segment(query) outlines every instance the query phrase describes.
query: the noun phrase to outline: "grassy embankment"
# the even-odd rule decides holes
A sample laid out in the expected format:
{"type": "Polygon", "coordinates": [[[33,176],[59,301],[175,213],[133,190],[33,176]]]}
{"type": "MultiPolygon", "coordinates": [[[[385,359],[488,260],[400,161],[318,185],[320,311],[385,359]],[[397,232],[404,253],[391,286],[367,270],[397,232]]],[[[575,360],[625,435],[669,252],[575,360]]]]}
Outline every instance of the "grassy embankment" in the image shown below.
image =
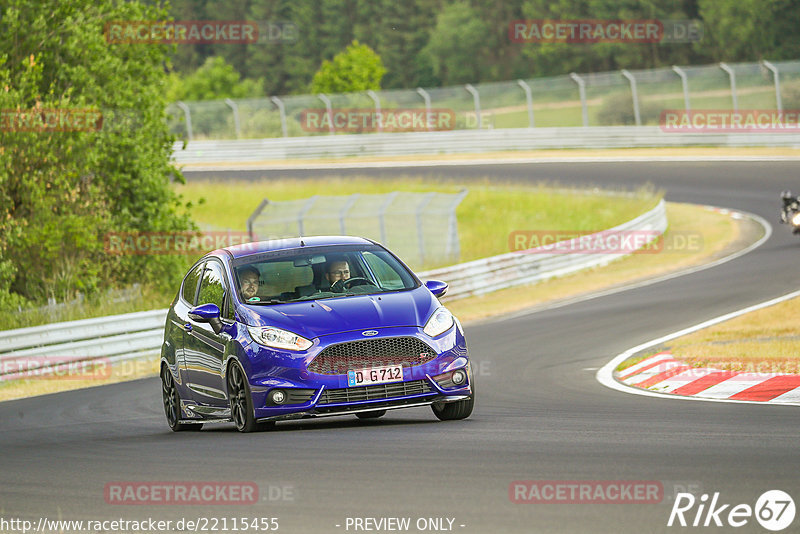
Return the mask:
{"type": "MultiPolygon", "coordinates": [[[[800,298],[795,298],[730,320],[671,341],[662,350],[670,350],[674,357],[692,366],[737,371],[760,373],[800,373],[800,338],[797,334],[797,325],[800,321],[800,298]]],[[[644,355],[628,360],[619,366],[620,371],[655,353],[650,351],[644,355]]]]}

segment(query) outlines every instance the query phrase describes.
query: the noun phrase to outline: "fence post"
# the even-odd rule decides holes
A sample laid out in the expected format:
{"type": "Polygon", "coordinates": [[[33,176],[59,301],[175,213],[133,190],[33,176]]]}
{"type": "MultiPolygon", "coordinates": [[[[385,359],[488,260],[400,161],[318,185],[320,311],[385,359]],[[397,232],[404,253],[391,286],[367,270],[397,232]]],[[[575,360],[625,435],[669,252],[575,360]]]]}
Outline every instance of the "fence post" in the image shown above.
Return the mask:
{"type": "Polygon", "coordinates": [[[782,101],[780,91],[779,72],[778,68],[774,66],[771,62],[764,60],[763,59],[762,64],[772,72],[774,80],[776,103],[778,114],[782,113],[782,101]]]}
{"type": "Polygon", "coordinates": [[[253,230],[253,223],[263,211],[269,203],[268,199],[265,197],[256,209],[250,216],[247,220],[247,224],[248,234],[250,241],[255,241],[256,237],[253,230]]]}
{"type": "MultiPolygon", "coordinates": [[[[420,87],[419,86],[416,90],[418,94],[420,94],[424,100],[426,108],[426,116],[430,118],[431,108],[431,103],[430,96],[427,91],[420,87]]],[[[431,126],[430,121],[425,121],[428,122],[428,130],[431,131],[431,126]]]]}
{"type": "Polygon", "coordinates": [[[304,236],[304,218],[306,214],[311,208],[318,197],[315,195],[310,197],[298,213],[298,220],[299,236],[302,237],[304,236]]]}
{"type": "Polygon", "coordinates": [[[457,222],[456,209],[468,192],[468,189],[462,189],[454,200],[450,207],[448,235],[448,243],[447,248],[448,252],[452,257],[454,261],[458,261],[460,257],[460,244],[458,236],[458,227],[457,222]]]}
{"type": "Polygon", "coordinates": [[[685,110],[688,115],[690,111],[690,103],[688,83],[688,78],[684,70],[677,66],[672,66],[672,70],[681,78],[682,87],[684,96],[684,100],[685,110]]]}
{"type": "Polygon", "coordinates": [[[316,96],[325,104],[329,120],[329,133],[331,134],[335,133],[333,122],[333,118],[332,107],[330,99],[324,94],[321,93],[316,96]]]}
{"type": "Polygon", "coordinates": [[[375,105],[375,109],[377,126],[377,131],[382,133],[382,125],[381,108],[379,96],[377,94],[374,90],[368,90],[366,93],[373,101],[375,105]]]}
{"type": "Polygon", "coordinates": [[[356,193],[349,196],[343,207],[339,213],[340,231],[341,235],[346,235],[345,224],[345,220],[347,213],[361,194],[356,193]]]}
{"type": "Polygon", "coordinates": [[[239,116],[238,107],[234,101],[230,98],[226,98],[225,103],[232,109],[234,121],[235,130],[237,139],[240,139],[241,137],[240,119],[239,116]]]}
{"type": "Polygon", "coordinates": [[[569,75],[576,83],[578,85],[582,108],[582,118],[584,127],[589,127],[588,118],[588,111],[586,98],[585,85],[585,81],[577,74],[573,72],[569,75]]]}
{"type": "Polygon", "coordinates": [[[278,97],[274,96],[269,98],[276,106],[279,110],[283,137],[288,137],[288,133],[287,122],[286,118],[285,107],[282,101],[278,97]]]}
{"type": "Polygon", "coordinates": [[[526,82],[521,79],[518,79],[517,82],[519,86],[523,89],[526,95],[526,100],[529,122],[529,127],[534,129],[535,125],[534,120],[534,115],[531,90],[530,86],[526,82]]]}
{"type": "Polygon", "coordinates": [[[636,126],[641,126],[641,121],[640,112],[637,89],[636,81],[633,75],[626,69],[621,70],[622,75],[628,79],[630,83],[631,90],[635,123],[636,126]]]}
{"type": "Polygon", "coordinates": [[[725,62],[719,63],[719,67],[729,75],[732,98],[733,107],[733,111],[736,112],[738,111],[738,107],[736,89],[735,73],[725,62]]]}
{"type": "Polygon", "coordinates": [[[182,101],[178,101],[176,104],[184,113],[186,122],[187,136],[189,141],[193,140],[193,135],[191,119],[191,115],[189,107],[182,101]]]}
{"type": "Polygon", "coordinates": [[[389,207],[398,193],[397,191],[387,194],[386,198],[380,207],[378,211],[379,217],[379,221],[381,240],[381,244],[388,246],[386,239],[385,214],[386,209],[389,207]]]}
{"type": "Polygon", "coordinates": [[[426,194],[422,200],[418,205],[415,213],[417,228],[418,246],[420,258],[419,264],[424,266],[425,256],[424,234],[423,227],[423,214],[425,209],[432,199],[435,193],[431,192],[426,194]]]}
{"type": "Polygon", "coordinates": [[[481,113],[480,104],[480,100],[478,91],[470,84],[466,84],[464,87],[473,97],[475,113],[476,113],[477,129],[481,129],[482,127],[481,113]]]}

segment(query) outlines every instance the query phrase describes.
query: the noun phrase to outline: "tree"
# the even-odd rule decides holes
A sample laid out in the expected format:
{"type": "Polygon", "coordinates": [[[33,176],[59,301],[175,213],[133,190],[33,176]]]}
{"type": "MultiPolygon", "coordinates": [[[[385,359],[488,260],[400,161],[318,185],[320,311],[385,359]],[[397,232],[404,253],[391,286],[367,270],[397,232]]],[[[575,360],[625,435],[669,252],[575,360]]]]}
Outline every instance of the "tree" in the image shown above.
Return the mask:
{"type": "Polygon", "coordinates": [[[800,8],[796,0],[699,0],[700,14],[703,18],[705,29],[704,40],[698,44],[698,48],[705,51],[716,61],[754,61],[759,59],[786,60],[797,59],[800,55],[800,41],[794,37],[800,22],[800,8]]]}
{"type": "Polygon", "coordinates": [[[193,73],[186,76],[181,76],[176,73],[170,75],[171,86],[167,96],[170,101],[187,100],[215,100],[229,98],[244,98],[264,96],[262,82],[254,80],[240,80],[240,74],[221,57],[209,57],[201,67],[193,73]]]}
{"type": "Polygon", "coordinates": [[[106,21],[165,20],[166,11],[140,3],[103,0],[82,4],[52,0],[8,0],[2,12],[0,32],[15,38],[0,40],[0,109],[4,110],[0,131],[0,305],[13,305],[23,299],[39,300],[49,296],[65,299],[77,290],[88,292],[104,287],[133,282],[154,282],[162,288],[173,287],[187,260],[171,256],[114,256],[104,252],[104,239],[111,232],[172,232],[192,228],[180,199],[170,190],[169,179],[183,180],[179,172],[170,162],[174,140],[167,130],[165,118],[166,46],[153,44],[108,44],[103,34],[106,21]]]}
{"type": "Polygon", "coordinates": [[[429,41],[422,54],[431,61],[434,74],[443,85],[482,82],[489,68],[488,55],[490,28],[475,9],[465,1],[459,1],[444,8],[437,17],[437,22],[429,41]]]}
{"type": "Polygon", "coordinates": [[[311,82],[311,93],[339,93],[372,90],[379,90],[381,80],[386,70],[380,57],[369,47],[354,40],[346,49],[335,56],[332,61],[325,60],[311,82]]]}

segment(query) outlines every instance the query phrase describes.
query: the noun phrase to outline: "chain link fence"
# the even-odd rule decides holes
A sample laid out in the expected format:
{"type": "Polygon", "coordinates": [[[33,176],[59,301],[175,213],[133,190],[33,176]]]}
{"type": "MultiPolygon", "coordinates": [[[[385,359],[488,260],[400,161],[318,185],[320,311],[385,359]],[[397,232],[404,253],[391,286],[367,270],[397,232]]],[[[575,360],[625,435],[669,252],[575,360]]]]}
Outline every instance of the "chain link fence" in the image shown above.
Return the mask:
{"type": "Polygon", "coordinates": [[[396,192],[385,194],[355,194],[347,196],[328,196],[316,195],[306,199],[273,202],[265,198],[248,220],[247,226],[250,239],[256,241],[301,236],[330,235],[351,235],[372,239],[388,247],[406,262],[416,267],[449,264],[459,261],[460,252],[456,214],[456,209],[467,193],[466,189],[454,194],[432,192],[424,193],[396,192]]]}
{"type": "Polygon", "coordinates": [[[342,94],[297,95],[254,99],[173,103],[167,109],[171,132],[189,139],[251,139],[313,136],[390,131],[461,130],[512,128],[637,125],[658,125],[663,110],[784,110],[800,108],[800,61],[770,62],[725,64],[580,74],[440,88],[357,92],[342,94]],[[417,120],[426,113],[438,116],[435,124],[417,120]],[[405,129],[389,128],[396,119],[405,129]]]}

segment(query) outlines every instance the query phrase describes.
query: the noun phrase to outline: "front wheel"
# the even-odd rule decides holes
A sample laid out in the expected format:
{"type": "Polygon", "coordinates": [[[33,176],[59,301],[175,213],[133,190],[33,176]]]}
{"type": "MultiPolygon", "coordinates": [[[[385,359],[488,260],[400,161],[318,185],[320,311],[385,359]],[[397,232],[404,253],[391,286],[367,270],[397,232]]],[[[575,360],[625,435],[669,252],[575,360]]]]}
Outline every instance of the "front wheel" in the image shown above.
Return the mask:
{"type": "Polygon", "coordinates": [[[443,421],[450,420],[459,420],[467,418],[472,413],[474,405],[474,394],[467,399],[449,403],[436,403],[431,405],[433,413],[438,419],[443,421]]]}
{"type": "Polygon", "coordinates": [[[470,416],[473,410],[475,398],[475,385],[472,370],[469,375],[472,394],[469,398],[451,403],[435,403],[431,405],[432,410],[435,416],[441,421],[452,420],[459,420],[464,419],[470,416]]]}
{"type": "Polygon", "coordinates": [[[229,369],[228,378],[228,392],[231,411],[231,417],[238,431],[243,432],[249,432],[265,430],[275,426],[275,422],[268,422],[260,423],[255,420],[254,411],[252,404],[252,399],[249,386],[244,372],[237,363],[233,363],[229,369]]]}
{"type": "Polygon", "coordinates": [[[171,373],[165,364],[162,368],[161,378],[162,384],[162,398],[167,422],[171,430],[175,432],[184,431],[196,431],[202,428],[202,423],[180,423],[181,409],[181,405],[178,391],[171,373]]]}

